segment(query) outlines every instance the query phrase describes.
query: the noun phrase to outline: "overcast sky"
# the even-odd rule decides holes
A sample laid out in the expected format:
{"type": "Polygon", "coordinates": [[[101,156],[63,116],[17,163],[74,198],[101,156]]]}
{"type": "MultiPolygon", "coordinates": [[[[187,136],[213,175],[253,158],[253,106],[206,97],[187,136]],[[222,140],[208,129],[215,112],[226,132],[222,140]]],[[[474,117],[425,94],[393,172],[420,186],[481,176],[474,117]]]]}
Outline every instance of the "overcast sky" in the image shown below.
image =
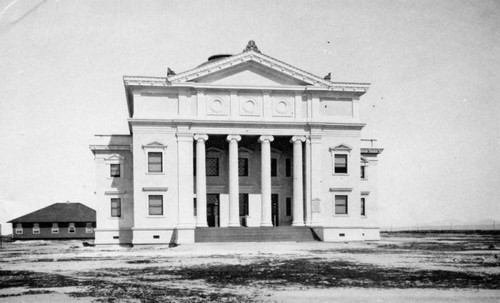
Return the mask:
{"type": "Polygon", "coordinates": [[[381,226],[411,225],[448,220],[471,221],[500,219],[500,106],[499,102],[500,40],[500,1],[232,1],[41,1],[37,0],[9,1],[0,0],[0,207],[0,222],[5,233],[11,231],[6,221],[56,202],[78,201],[94,207],[95,172],[92,154],[88,147],[94,134],[128,133],[126,103],[122,75],[166,76],[167,67],[179,72],[195,67],[215,53],[241,53],[249,40],[254,40],[263,53],[322,77],[331,71],[333,81],[371,82],[371,89],[362,98],[362,120],[368,124],[363,133],[363,138],[378,138],[380,146],[385,149],[379,160],[379,205],[381,226]]]}

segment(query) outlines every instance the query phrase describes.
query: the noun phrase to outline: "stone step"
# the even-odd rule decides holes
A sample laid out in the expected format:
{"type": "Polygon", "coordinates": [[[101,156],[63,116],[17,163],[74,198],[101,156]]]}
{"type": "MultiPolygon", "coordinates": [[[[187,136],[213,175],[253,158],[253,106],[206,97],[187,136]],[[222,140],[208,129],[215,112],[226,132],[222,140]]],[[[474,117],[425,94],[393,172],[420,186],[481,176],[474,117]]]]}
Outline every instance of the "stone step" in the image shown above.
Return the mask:
{"type": "Polygon", "coordinates": [[[206,228],[195,228],[195,242],[268,242],[273,241],[277,242],[282,241],[293,241],[298,242],[317,241],[314,232],[308,227],[298,227],[287,226],[283,227],[258,227],[206,228]]]}

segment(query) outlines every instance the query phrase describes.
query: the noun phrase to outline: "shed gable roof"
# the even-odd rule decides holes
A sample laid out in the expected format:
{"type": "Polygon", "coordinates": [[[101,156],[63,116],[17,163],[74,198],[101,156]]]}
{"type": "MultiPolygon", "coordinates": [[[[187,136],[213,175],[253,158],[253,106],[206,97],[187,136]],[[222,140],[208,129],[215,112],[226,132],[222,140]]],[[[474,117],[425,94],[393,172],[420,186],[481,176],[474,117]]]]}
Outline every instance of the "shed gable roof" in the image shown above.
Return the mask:
{"type": "Polygon", "coordinates": [[[23,216],[11,220],[7,223],[30,223],[53,222],[96,222],[96,211],[93,209],[81,203],[69,203],[65,202],[63,203],[55,203],[46,207],[27,214],[23,216]]]}

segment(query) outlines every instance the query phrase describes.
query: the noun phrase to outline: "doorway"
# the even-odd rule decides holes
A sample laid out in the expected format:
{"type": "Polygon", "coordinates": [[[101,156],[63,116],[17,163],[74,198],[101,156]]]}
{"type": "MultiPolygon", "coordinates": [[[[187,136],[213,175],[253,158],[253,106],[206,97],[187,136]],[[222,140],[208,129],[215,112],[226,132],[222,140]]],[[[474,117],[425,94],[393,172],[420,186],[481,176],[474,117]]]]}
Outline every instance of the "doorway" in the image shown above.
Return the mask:
{"type": "Polygon", "coordinates": [[[219,194],[207,194],[207,223],[209,227],[218,227],[220,226],[219,205],[219,194]]]}
{"type": "Polygon", "coordinates": [[[271,217],[272,215],[272,223],[274,227],[279,226],[279,195],[277,194],[271,194],[272,210],[271,217]]]}

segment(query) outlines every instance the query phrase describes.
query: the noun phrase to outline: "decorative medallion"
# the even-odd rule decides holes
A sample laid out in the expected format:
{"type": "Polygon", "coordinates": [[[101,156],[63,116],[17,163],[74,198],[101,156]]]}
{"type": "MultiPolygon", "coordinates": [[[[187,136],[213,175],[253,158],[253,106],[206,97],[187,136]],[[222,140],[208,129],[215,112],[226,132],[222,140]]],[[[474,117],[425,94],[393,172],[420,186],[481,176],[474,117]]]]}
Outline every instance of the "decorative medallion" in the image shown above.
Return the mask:
{"type": "Polygon", "coordinates": [[[244,111],[248,113],[254,113],[256,106],[256,104],[254,100],[247,100],[244,105],[243,108],[244,111]]]}
{"type": "Polygon", "coordinates": [[[214,99],[210,105],[210,110],[215,113],[221,113],[223,109],[223,105],[221,100],[217,99],[214,99]]]}
{"type": "Polygon", "coordinates": [[[287,102],[283,100],[281,100],[277,103],[276,107],[276,111],[281,114],[285,114],[287,112],[288,106],[287,102]]]}

